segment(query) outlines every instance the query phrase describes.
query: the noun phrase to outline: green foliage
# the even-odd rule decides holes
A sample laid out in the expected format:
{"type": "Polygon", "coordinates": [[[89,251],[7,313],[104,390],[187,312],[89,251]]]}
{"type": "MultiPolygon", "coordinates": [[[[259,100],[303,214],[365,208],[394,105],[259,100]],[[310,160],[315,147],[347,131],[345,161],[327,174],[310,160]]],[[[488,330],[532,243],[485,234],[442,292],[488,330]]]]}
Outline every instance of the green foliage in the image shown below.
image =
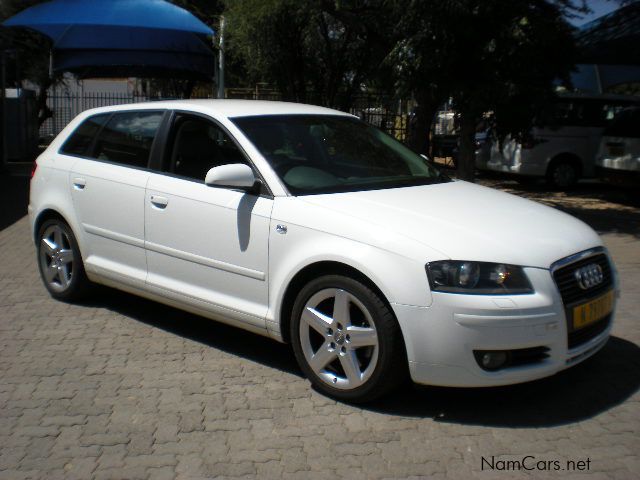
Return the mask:
{"type": "MultiPolygon", "coordinates": [[[[566,19],[587,9],[583,0],[216,0],[171,0],[176,4],[190,11],[217,31],[221,15],[226,16],[226,40],[227,86],[251,86],[258,82],[266,82],[276,86],[285,99],[322,104],[347,110],[355,93],[371,87],[394,89],[399,95],[415,98],[421,107],[417,116],[414,148],[423,151],[433,115],[438,106],[451,97],[462,117],[461,164],[469,170],[472,160],[472,139],[475,121],[486,111],[494,112],[498,127],[504,132],[524,131],[538,108],[553,95],[554,79],[568,79],[576,54],[572,28],[566,19]]],[[[22,76],[45,85],[48,71],[48,46],[46,41],[32,33],[2,31],[0,41],[17,49],[25,67],[22,76]]],[[[41,0],[0,0],[0,19],[5,18],[41,0]]]]}
{"type": "Polygon", "coordinates": [[[297,101],[309,101],[344,108],[348,107],[352,95],[361,88],[363,83],[371,84],[377,79],[382,68],[382,62],[388,50],[387,32],[390,28],[388,2],[381,0],[345,0],[341,1],[321,0],[227,0],[226,16],[229,28],[229,51],[235,51],[244,61],[251,82],[268,82],[276,85],[286,99],[297,101]]]}
{"type": "Polygon", "coordinates": [[[455,108],[462,116],[462,133],[459,166],[463,167],[462,177],[469,178],[472,174],[474,124],[484,112],[493,111],[499,128],[512,132],[526,129],[537,107],[544,104],[554,93],[554,80],[563,78],[567,83],[576,55],[576,51],[572,28],[567,21],[567,17],[584,8],[583,4],[574,5],[570,0],[511,0],[507,2],[499,0],[412,0],[409,4],[398,0],[396,9],[402,9],[398,30],[402,32],[388,60],[395,67],[399,90],[414,93],[419,100],[429,103],[428,113],[433,115],[433,107],[451,97],[455,108]]]}

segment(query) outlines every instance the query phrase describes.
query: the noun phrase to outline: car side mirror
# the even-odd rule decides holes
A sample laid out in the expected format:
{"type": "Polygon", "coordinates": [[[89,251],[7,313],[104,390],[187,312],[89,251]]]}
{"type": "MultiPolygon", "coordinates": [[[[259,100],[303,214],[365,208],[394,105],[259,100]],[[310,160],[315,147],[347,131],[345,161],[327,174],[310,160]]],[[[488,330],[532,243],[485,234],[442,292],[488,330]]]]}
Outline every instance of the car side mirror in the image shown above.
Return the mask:
{"type": "Polygon", "coordinates": [[[242,164],[228,164],[211,168],[207,173],[205,179],[205,184],[209,186],[213,186],[231,188],[236,188],[248,190],[254,187],[257,181],[253,171],[248,165],[242,164]]]}

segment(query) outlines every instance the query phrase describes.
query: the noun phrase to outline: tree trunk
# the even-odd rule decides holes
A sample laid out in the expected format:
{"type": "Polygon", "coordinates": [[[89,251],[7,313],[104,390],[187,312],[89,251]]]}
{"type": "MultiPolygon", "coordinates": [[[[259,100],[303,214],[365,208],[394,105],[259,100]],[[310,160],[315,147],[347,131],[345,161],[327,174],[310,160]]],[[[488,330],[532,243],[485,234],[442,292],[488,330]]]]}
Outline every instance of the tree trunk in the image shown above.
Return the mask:
{"type": "Polygon", "coordinates": [[[439,106],[438,102],[428,98],[428,95],[422,95],[418,93],[417,98],[418,104],[414,111],[414,113],[409,122],[407,136],[407,146],[417,153],[424,154],[431,157],[430,146],[430,133],[433,120],[439,106]]]}
{"type": "Polygon", "coordinates": [[[41,82],[36,101],[36,105],[38,110],[38,121],[39,127],[48,119],[52,117],[54,112],[47,106],[48,90],[53,83],[48,77],[41,82]]]}
{"type": "Polygon", "coordinates": [[[179,98],[190,99],[193,93],[193,91],[195,87],[195,81],[193,80],[187,80],[182,83],[181,94],[182,96],[179,98]]]}
{"type": "Polygon", "coordinates": [[[460,127],[459,153],[457,161],[457,178],[463,180],[474,182],[475,176],[475,141],[476,119],[474,115],[468,112],[462,112],[460,127]]]}

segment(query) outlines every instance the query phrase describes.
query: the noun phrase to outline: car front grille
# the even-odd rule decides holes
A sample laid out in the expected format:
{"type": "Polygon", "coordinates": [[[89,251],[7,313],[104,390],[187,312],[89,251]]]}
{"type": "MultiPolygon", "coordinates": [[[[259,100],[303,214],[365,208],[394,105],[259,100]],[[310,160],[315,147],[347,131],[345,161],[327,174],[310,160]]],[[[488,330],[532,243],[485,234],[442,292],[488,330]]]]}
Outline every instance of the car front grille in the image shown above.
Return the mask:
{"type": "Polygon", "coordinates": [[[578,256],[578,260],[565,264],[567,260],[559,260],[560,267],[552,270],[554,280],[558,288],[564,304],[567,322],[568,339],[568,348],[571,349],[583,344],[605,331],[611,320],[611,314],[588,326],[575,330],[573,328],[573,308],[576,306],[596,298],[612,289],[614,282],[611,265],[605,253],[600,249],[594,251],[592,255],[578,256]],[[595,285],[583,289],[576,277],[576,270],[596,263],[602,271],[602,281],[595,285]]]}
{"type": "Polygon", "coordinates": [[[610,289],[613,284],[613,279],[610,264],[607,257],[603,252],[598,254],[582,259],[560,268],[554,271],[553,276],[561,295],[565,307],[582,302],[589,299],[594,298],[610,289]],[[603,276],[603,282],[586,290],[581,288],[575,277],[575,271],[580,268],[594,263],[599,265],[602,270],[603,276]]]}

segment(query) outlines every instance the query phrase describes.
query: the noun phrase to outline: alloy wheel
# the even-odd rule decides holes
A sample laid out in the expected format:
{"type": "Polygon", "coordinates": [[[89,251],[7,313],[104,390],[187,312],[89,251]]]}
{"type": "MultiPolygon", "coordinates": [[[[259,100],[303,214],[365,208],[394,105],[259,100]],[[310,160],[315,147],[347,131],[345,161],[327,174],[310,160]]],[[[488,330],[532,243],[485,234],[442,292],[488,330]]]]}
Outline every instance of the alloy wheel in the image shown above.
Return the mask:
{"type": "Polygon", "coordinates": [[[300,318],[299,331],[302,352],[308,365],[321,381],[334,388],[345,390],[354,389],[366,383],[374,371],[378,361],[379,345],[378,334],[371,314],[361,301],[352,294],[342,289],[330,288],[319,291],[311,296],[305,305],[300,318]]]}
{"type": "Polygon", "coordinates": [[[44,278],[50,288],[56,292],[63,292],[69,288],[73,279],[74,271],[74,255],[71,243],[68,235],[57,223],[46,228],[40,239],[40,252],[39,257],[44,278]]]}

